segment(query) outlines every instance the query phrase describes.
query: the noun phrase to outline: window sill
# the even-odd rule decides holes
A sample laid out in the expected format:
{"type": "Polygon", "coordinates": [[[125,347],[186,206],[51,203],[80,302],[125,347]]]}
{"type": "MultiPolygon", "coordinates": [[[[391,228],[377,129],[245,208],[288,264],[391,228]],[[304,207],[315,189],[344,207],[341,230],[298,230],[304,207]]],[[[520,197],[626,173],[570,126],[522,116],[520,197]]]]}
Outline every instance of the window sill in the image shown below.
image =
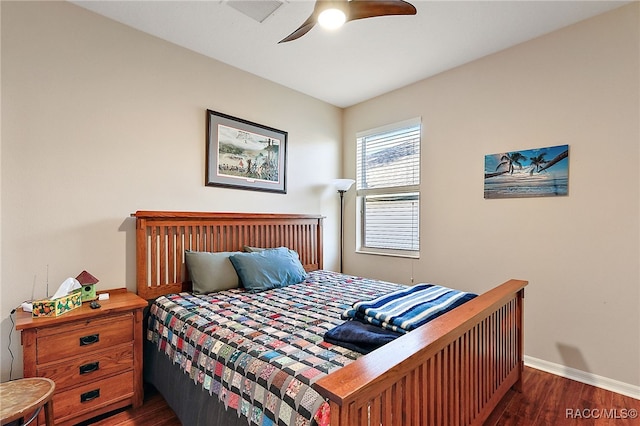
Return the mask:
{"type": "Polygon", "coordinates": [[[372,255],[376,255],[405,258],[418,259],[420,258],[420,252],[409,251],[391,250],[380,249],[364,248],[356,249],[356,253],[363,254],[372,255]]]}

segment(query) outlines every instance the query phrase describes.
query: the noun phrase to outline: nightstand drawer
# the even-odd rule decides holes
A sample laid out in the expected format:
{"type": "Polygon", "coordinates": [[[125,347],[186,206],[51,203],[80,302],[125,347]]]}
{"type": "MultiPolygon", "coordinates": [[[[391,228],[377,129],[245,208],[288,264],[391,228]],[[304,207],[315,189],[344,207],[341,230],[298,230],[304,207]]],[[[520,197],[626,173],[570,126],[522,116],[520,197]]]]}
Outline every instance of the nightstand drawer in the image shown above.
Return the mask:
{"type": "Polygon", "coordinates": [[[116,345],[133,341],[133,314],[124,314],[122,315],[83,322],[75,326],[67,327],[56,327],[43,335],[39,335],[37,339],[37,363],[42,364],[70,357],[74,357],[112,347],[116,345]]]}
{"type": "Polygon", "coordinates": [[[76,417],[128,398],[132,398],[134,391],[134,375],[132,371],[127,373],[122,374],[101,380],[99,382],[91,383],[65,391],[60,392],[56,391],[53,398],[54,404],[54,412],[56,424],[61,423],[70,418],[76,417]]]}
{"type": "Polygon", "coordinates": [[[128,343],[97,352],[96,352],[64,362],[52,364],[37,367],[37,375],[43,377],[48,377],[56,382],[56,390],[59,391],[63,390],[70,386],[78,385],[89,381],[93,382],[105,376],[115,374],[133,369],[133,343],[128,343]]]}

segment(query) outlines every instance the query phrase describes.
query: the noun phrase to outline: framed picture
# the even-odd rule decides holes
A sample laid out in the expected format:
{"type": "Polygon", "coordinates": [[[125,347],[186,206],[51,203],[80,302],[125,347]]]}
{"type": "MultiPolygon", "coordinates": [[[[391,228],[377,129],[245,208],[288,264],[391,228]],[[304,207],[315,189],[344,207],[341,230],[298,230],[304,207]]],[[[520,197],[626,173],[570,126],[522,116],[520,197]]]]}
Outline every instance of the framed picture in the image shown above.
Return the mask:
{"type": "Polygon", "coordinates": [[[249,190],[286,193],[286,184],[287,132],[210,110],[207,110],[206,180],[206,186],[217,186],[249,190]]]}
{"type": "Polygon", "coordinates": [[[523,150],[511,152],[498,153],[485,156],[484,199],[537,197],[568,196],[569,172],[569,145],[561,145],[550,147],[523,150]]]}

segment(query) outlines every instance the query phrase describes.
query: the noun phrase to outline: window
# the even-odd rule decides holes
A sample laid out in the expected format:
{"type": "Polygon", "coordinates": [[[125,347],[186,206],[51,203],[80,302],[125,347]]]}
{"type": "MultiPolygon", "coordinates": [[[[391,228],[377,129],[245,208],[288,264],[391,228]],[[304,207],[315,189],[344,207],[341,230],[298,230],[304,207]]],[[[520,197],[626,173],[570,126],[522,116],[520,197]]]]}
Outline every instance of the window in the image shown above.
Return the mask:
{"type": "Polygon", "coordinates": [[[420,118],[407,121],[357,134],[357,169],[356,186],[360,204],[360,234],[359,239],[360,251],[411,256],[417,256],[419,251],[420,151],[421,127],[420,118]]]}

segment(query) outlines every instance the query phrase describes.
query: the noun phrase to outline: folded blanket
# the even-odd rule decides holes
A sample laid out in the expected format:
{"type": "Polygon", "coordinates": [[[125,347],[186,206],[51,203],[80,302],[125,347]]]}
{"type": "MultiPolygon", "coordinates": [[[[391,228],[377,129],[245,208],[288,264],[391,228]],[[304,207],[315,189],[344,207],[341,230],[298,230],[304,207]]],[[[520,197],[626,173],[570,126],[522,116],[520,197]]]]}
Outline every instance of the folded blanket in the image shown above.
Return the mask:
{"type": "Polygon", "coordinates": [[[360,301],[353,304],[352,308],[345,311],[342,315],[343,319],[355,318],[368,323],[401,333],[405,333],[412,330],[470,300],[477,296],[476,294],[464,292],[433,284],[418,284],[382,296],[372,300],[360,301]]]}
{"type": "Polygon", "coordinates": [[[403,334],[396,332],[371,324],[362,322],[358,320],[350,320],[326,332],[324,336],[324,340],[330,343],[350,349],[358,352],[364,354],[368,353],[393,340],[403,334]]]}

